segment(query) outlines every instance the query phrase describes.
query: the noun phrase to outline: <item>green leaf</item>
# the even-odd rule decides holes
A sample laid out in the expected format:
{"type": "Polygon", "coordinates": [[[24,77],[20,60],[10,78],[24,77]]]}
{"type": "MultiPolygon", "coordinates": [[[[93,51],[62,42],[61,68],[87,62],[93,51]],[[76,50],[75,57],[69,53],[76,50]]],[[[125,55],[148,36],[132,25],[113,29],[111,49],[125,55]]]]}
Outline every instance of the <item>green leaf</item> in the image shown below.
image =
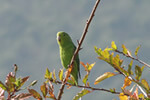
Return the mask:
{"type": "Polygon", "coordinates": [[[0,80],[0,87],[4,90],[5,90],[6,92],[7,88],[0,80]]]}
{"type": "Polygon", "coordinates": [[[106,79],[116,75],[117,74],[115,74],[111,72],[107,72],[97,78],[95,81],[94,85],[95,83],[95,85],[106,79]]]}
{"type": "Polygon", "coordinates": [[[150,99],[145,99],[144,94],[141,93],[137,96],[142,100],[148,100],[150,99]]]}
{"type": "Polygon", "coordinates": [[[112,66],[113,64],[113,57],[114,53],[111,53],[109,57],[109,62],[112,66]]]}
{"type": "Polygon", "coordinates": [[[40,89],[41,89],[41,91],[43,95],[43,96],[45,99],[48,91],[48,89],[45,82],[44,82],[40,89]]]}
{"type": "Polygon", "coordinates": [[[129,75],[132,75],[133,74],[132,70],[133,60],[131,60],[130,64],[128,66],[128,71],[129,75]]]}
{"type": "Polygon", "coordinates": [[[88,79],[88,74],[84,76],[83,80],[82,80],[85,85],[88,79]]]}
{"type": "Polygon", "coordinates": [[[22,79],[20,78],[17,79],[15,83],[16,83],[17,89],[18,89],[22,88],[20,87],[23,86],[26,81],[28,80],[29,76],[23,78],[22,79]]]}
{"type": "Polygon", "coordinates": [[[109,62],[106,63],[109,63],[115,70],[120,72],[120,71],[126,75],[128,76],[128,72],[122,67],[121,66],[123,62],[123,60],[119,58],[121,57],[117,54],[114,58],[113,56],[113,52],[111,55],[110,53],[110,57],[109,60],[110,58],[109,62]]]}
{"type": "Polygon", "coordinates": [[[67,82],[73,85],[76,83],[72,80],[68,79],[67,79],[67,82]]]}
{"type": "Polygon", "coordinates": [[[141,77],[142,73],[142,72],[141,68],[137,65],[135,67],[135,71],[136,77],[135,78],[139,81],[141,77]]]}
{"type": "Polygon", "coordinates": [[[42,98],[40,94],[36,91],[33,89],[28,89],[29,93],[31,93],[33,97],[39,100],[42,100],[42,98]]]}
{"type": "Polygon", "coordinates": [[[60,80],[63,81],[63,69],[60,69],[59,74],[60,75],[58,75],[60,80]]]}
{"type": "Polygon", "coordinates": [[[51,81],[52,77],[52,71],[51,73],[47,67],[45,74],[45,78],[48,79],[50,79],[51,81]]]}
{"type": "Polygon", "coordinates": [[[117,50],[117,47],[114,41],[111,42],[111,48],[112,46],[113,50],[117,50]]]}
{"type": "Polygon", "coordinates": [[[88,66],[88,71],[89,71],[94,67],[95,63],[95,62],[92,64],[86,64],[88,65],[87,68],[88,66]]]}
{"type": "Polygon", "coordinates": [[[115,93],[116,92],[115,88],[111,89],[110,88],[111,93],[115,93]]]}
{"type": "Polygon", "coordinates": [[[141,68],[142,73],[145,67],[145,65],[141,67],[141,68]]]}
{"type": "Polygon", "coordinates": [[[118,69],[127,76],[129,76],[129,74],[123,67],[119,67],[118,69]]]}
{"type": "Polygon", "coordinates": [[[112,48],[107,48],[109,47],[105,48],[104,50],[111,51],[114,49],[112,48]]]}
{"type": "Polygon", "coordinates": [[[73,100],[77,100],[87,94],[91,92],[92,91],[86,90],[88,89],[84,89],[76,95],[73,99],[73,100]]]}
{"type": "Polygon", "coordinates": [[[128,49],[126,48],[124,44],[122,44],[123,52],[125,54],[129,53],[128,52],[128,49]]]}
{"type": "Polygon", "coordinates": [[[105,59],[109,59],[110,54],[108,49],[106,48],[102,51],[102,55],[105,59]]]}
{"type": "Polygon", "coordinates": [[[143,84],[147,91],[149,91],[150,89],[148,82],[144,79],[142,79],[141,82],[143,84]]]}
{"type": "Polygon", "coordinates": [[[115,66],[121,66],[122,63],[120,61],[120,56],[117,54],[113,59],[113,64],[115,64],[115,66]]]}
{"type": "Polygon", "coordinates": [[[16,82],[14,82],[17,87],[20,87],[21,82],[21,78],[16,79],[16,82]]]}
{"type": "Polygon", "coordinates": [[[140,44],[136,49],[135,51],[135,55],[136,57],[141,46],[140,44]]]}
{"type": "Polygon", "coordinates": [[[95,47],[95,51],[100,57],[101,55],[102,49],[100,48],[98,49],[95,45],[94,49],[95,47]]]}

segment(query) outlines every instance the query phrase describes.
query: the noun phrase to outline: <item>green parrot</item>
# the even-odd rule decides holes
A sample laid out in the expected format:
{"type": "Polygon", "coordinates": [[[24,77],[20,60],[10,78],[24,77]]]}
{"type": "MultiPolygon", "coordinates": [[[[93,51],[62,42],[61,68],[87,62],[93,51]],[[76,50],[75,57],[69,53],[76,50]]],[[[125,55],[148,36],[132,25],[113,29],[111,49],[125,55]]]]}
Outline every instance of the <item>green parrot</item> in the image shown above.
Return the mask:
{"type": "MultiPolygon", "coordinates": [[[[60,57],[62,65],[65,69],[67,69],[69,64],[70,64],[72,57],[76,49],[76,47],[72,41],[71,37],[66,33],[61,31],[62,32],[58,32],[57,35],[57,41],[59,46],[60,52],[60,57]]],[[[74,61],[73,68],[71,74],[75,81],[76,86],[78,83],[78,75],[80,78],[80,64],[79,55],[77,55],[74,61]]]]}

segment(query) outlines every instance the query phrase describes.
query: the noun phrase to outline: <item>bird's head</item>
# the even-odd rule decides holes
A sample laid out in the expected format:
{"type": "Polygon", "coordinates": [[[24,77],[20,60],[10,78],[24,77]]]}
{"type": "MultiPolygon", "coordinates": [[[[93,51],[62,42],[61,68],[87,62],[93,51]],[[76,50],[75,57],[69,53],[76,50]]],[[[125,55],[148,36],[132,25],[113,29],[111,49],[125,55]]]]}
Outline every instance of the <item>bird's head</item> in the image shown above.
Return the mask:
{"type": "Polygon", "coordinates": [[[71,37],[66,33],[62,31],[60,32],[58,32],[57,35],[57,41],[59,45],[63,46],[65,44],[72,42],[71,37]]]}

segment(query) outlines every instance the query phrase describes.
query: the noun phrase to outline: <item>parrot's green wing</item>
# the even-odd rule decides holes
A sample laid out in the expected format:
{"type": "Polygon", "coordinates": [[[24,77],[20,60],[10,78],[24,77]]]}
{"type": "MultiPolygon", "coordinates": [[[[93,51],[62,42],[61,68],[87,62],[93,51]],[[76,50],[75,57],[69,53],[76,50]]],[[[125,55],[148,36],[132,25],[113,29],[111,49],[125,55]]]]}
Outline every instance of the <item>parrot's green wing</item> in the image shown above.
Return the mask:
{"type": "MultiPolygon", "coordinates": [[[[78,83],[78,75],[80,79],[81,78],[80,71],[80,63],[79,56],[78,53],[76,57],[75,58],[74,62],[73,66],[74,64],[71,74],[74,78],[76,82],[76,86],[78,83]]],[[[74,47],[73,53],[74,55],[74,53],[76,49],[75,44],[74,47]]],[[[72,60],[72,57],[71,58],[72,60]]],[[[69,62],[69,64],[70,64],[70,63],[69,62]]],[[[73,56],[73,55],[72,55],[72,56],[73,56]]]]}
{"type": "MultiPolygon", "coordinates": [[[[77,56],[75,59],[76,63],[77,61],[77,65],[78,67],[77,66],[79,73],[78,71],[79,77],[80,78],[81,78],[80,71],[80,61],[78,53],[77,56]]],[[[74,51],[75,53],[76,48],[76,46],[74,51]]]]}
{"type": "MultiPolygon", "coordinates": [[[[63,66],[63,67],[67,69],[69,64],[70,64],[72,57],[73,56],[76,49],[76,48],[70,37],[67,33],[63,32],[58,32],[57,35],[57,41],[59,46],[60,52],[60,56],[61,62],[63,66]]],[[[80,78],[80,71],[79,73],[80,69],[79,67],[80,63],[79,56],[77,55],[74,61],[73,68],[71,74],[75,80],[76,86],[78,83],[78,74],[80,78]]]]}

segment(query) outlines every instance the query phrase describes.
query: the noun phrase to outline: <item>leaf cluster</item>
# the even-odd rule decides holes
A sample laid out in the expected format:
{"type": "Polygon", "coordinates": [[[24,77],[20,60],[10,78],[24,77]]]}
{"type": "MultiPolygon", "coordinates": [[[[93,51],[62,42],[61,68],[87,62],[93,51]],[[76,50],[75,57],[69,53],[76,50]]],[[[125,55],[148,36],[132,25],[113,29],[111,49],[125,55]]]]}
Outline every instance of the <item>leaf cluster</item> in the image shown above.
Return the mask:
{"type": "Polygon", "coordinates": [[[118,50],[116,45],[114,41],[112,41],[111,46],[109,49],[108,47],[103,50],[100,48],[95,47],[95,51],[98,55],[98,59],[102,60],[106,62],[111,65],[112,68],[114,68],[116,73],[112,72],[107,72],[102,75],[101,75],[96,79],[95,84],[97,84],[106,79],[117,75],[123,75],[124,77],[124,83],[122,88],[121,86],[122,91],[119,96],[120,98],[120,100],[128,100],[124,98],[130,98],[131,100],[135,99],[134,100],[144,99],[142,100],[148,99],[150,98],[149,93],[150,95],[150,87],[148,83],[145,79],[141,79],[142,74],[145,67],[146,66],[150,67],[149,66],[149,65],[138,59],[138,52],[141,46],[138,46],[135,51],[134,54],[135,57],[133,57],[132,53],[128,50],[124,44],[122,46],[122,51],[118,50]],[[120,55],[122,55],[131,59],[131,60],[127,66],[123,66],[122,64],[124,60],[120,58],[120,55]],[[142,66],[137,65],[133,66],[133,61],[137,61],[142,64],[144,65],[142,66]],[[133,85],[131,90],[126,89],[126,87],[131,86],[131,83],[135,84],[133,85]],[[141,94],[138,94],[138,88],[141,92],[141,94]],[[133,93],[133,89],[135,87],[136,89],[133,93]],[[115,54],[117,55],[114,55],[115,54]]]}
{"type": "Polygon", "coordinates": [[[17,65],[15,63],[14,67],[14,71],[9,73],[8,74],[6,77],[5,83],[4,83],[0,81],[0,98],[1,100],[5,100],[5,95],[7,92],[7,100],[18,100],[22,99],[22,100],[32,97],[32,93],[31,95],[30,90],[29,88],[34,85],[35,85],[37,81],[36,80],[31,83],[27,86],[23,88],[22,88],[25,82],[27,82],[27,81],[29,78],[29,76],[23,77],[24,78],[18,77],[16,77],[16,76],[18,69],[17,65]],[[19,92],[23,90],[24,90],[27,89],[30,91],[27,93],[17,93],[19,92]]]}
{"type": "Polygon", "coordinates": [[[111,46],[110,48],[107,47],[103,50],[100,48],[95,47],[95,51],[98,55],[98,59],[102,60],[110,65],[114,70],[113,72],[106,72],[98,77],[96,78],[94,82],[89,82],[88,80],[91,72],[95,65],[95,63],[90,64],[88,63],[80,62],[86,73],[83,75],[82,82],[83,85],[76,85],[75,82],[74,78],[70,77],[71,69],[68,68],[68,70],[64,72],[64,69],[60,69],[58,72],[58,77],[56,74],[55,70],[51,71],[47,68],[45,72],[44,78],[46,79],[40,87],[40,92],[30,88],[38,82],[36,80],[32,82],[28,85],[24,87],[23,87],[25,82],[26,83],[29,78],[29,76],[23,77],[24,78],[18,77],[17,78],[17,74],[18,68],[16,64],[14,66],[14,71],[9,73],[6,78],[6,80],[4,83],[0,81],[0,99],[5,100],[3,99],[13,100],[20,99],[24,100],[29,98],[32,97],[38,100],[46,99],[50,99],[57,100],[55,85],[58,85],[65,84],[66,87],[67,85],[67,89],[72,89],[72,87],[81,88],[81,92],[80,90],[73,98],[73,100],[77,100],[82,97],[94,91],[103,91],[115,94],[118,94],[120,100],[129,100],[127,99],[134,100],[140,100],[138,99],[145,100],[149,100],[150,98],[150,88],[149,84],[147,80],[142,78],[142,74],[144,70],[145,66],[149,65],[142,62],[138,58],[138,53],[140,46],[138,46],[135,50],[134,55],[127,49],[125,45],[122,45],[122,51],[118,50],[116,45],[114,41],[112,41],[111,46]],[[121,75],[125,78],[119,79],[124,82],[123,83],[122,87],[120,87],[122,91],[118,91],[113,87],[109,89],[99,88],[92,87],[91,84],[97,85],[98,87],[98,84],[102,84],[101,82],[107,80],[105,79],[113,78],[114,76],[118,77],[116,76],[121,75]],[[126,65],[123,65],[124,59],[121,59],[122,55],[132,60],[126,65]],[[134,64],[135,61],[140,63],[144,65],[143,66],[139,66],[136,62],[135,66],[134,64]],[[26,89],[29,91],[26,93],[21,93],[21,92],[26,89]],[[66,78],[66,82],[62,81],[66,78]],[[7,97],[5,97],[6,92],[7,93],[7,97]]]}

